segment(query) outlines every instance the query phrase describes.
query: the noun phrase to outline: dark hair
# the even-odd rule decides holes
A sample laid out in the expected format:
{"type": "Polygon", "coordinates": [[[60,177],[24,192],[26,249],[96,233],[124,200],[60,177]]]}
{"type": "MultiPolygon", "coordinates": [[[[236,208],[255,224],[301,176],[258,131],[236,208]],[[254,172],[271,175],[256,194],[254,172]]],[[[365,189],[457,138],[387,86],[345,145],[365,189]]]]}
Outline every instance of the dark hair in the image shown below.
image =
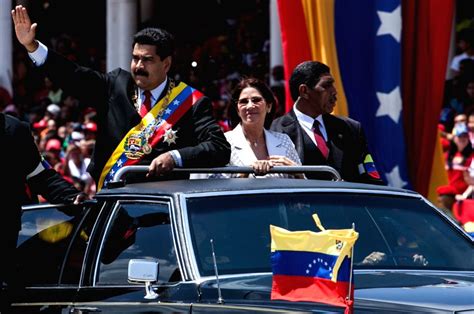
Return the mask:
{"type": "Polygon", "coordinates": [[[157,28],[145,28],[135,34],[133,40],[133,47],[136,44],[150,45],[154,45],[156,48],[156,54],[160,56],[161,60],[169,56],[173,56],[175,48],[175,44],[173,35],[163,29],[157,28]]]}
{"type": "Polygon", "coordinates": [[[323,74],[330,73],[330,68],[326,65],[322,63],[315,61],[305,61],[296,66],[292,73],[289,83],[290,87],[291,96],[294,102],[298,99],[299,95],[299,85],[304,84],[312,88],[317,84],[320,78],[323,74]]]}
{"type": "MultiPolygon", "coordinates": [[[[455,141],[450,141],[450,146],[448,152],[448,154],[446,160],[447,165],[450,170],[453,169],[453,160],[455,156],[458,151],[457,146],[454,142],[455,141]]],[[[473,146],[469,144],[460,152],[462,157],[461,164],[464,164],[471,154],[472,154],[473,150],[473,146]]]]}
{"type": "Polygon", "coordinates": [[[266,83],[256,78],[251,77],[247,78],[243,78],[237,85],[233,91],[232,96],[232,101],[229,110],[229,116],[232,129],[242,121],[238,115],[237,104],[241,93],[244,89],[249,87],[254,88],[259,92],[267,104],[271,104],[271,108],[270,112],[266,114],[264,125],[265,128],[268,129],[272,123],[276,108],[276,100],[273,93],[266,83]]]}

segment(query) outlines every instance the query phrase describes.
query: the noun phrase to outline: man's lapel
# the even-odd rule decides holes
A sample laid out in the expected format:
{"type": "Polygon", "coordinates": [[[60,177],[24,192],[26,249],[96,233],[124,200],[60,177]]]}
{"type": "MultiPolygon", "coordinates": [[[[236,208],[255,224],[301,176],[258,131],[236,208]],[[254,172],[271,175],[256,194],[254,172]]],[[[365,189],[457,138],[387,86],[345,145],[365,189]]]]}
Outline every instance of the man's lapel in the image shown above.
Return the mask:
{"type": "Polygon", "coordinates": [[[295,145],[296,149],[301,161],[304,162],[304,143],[303,134],[304,130],[301,127],[294,112],[294,110],[291,110],[288,115],[289,119],[287,124],[283,126],[284,130],[283,134],[284,133],[288,134],[293,139],[295,139],[295,145]]]}

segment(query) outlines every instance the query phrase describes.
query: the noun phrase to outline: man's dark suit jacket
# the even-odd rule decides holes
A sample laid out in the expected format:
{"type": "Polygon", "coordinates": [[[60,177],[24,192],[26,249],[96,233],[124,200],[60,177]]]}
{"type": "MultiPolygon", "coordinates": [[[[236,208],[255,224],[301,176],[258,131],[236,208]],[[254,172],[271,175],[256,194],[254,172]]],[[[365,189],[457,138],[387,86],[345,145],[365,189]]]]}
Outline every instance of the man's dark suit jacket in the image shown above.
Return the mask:
{"type": "MultiPolygon", "coordinates": [[[[2,168],[0,175],[0,179],[3,183],[0,192],[0,199],[2,203],[0,213],[0,251],[6,258],[7,263],[14,257],[9,254],[15,248],[19,229],[20,231],[21,206],[32,201],[26,193],[26,184],[33,195],[40,194],[52,203],[58,203],[71,202],[80,192],[68,183],[53,169],[46,169],[27,179],[28,175],[36,169],[42,159],[30,131],[29,125],[11,116],[0,113],[0,145],[2,152],[0,156],[0,164],[2,168]]],[[[0,283],[4,278],[5,272],[0,271],[0,283]]],[[[12,271],[7,267],[6,272],[12,271]]]]}
{"type": "MultiPolygon", "coordinates": [[[[50,79],[57,84],[66,92],[80,99],[83,105],[97,108],[98,131],[94,153],[88,170],[97,183],[99,180],[101,171],[117,146],[131,128],[138,124],[141,118],[136,109],[132,100],[136,87],[130,73],[122,69],[117,69],[106,74],[100,73],[78,65],[49,49],[47,61],[41,66],[50,79]]],[[[162,153],[172,150],[178,150],[183,162],[183,167],[213,167],[226,165],[230,157],[230,146],[212,115],[212,109],[210,101],[207,97],[203,97],[190,108],[172,128],[177,131],[176,144],[169,145],[161,140],[149,155],[145,155],[139,164],[150,164],[152,160],[162,153]]],[[[160,100],[167,93],[168,85],[160,96],[160,100]]]]}
{"type": "MultiPolygon", "coordinates": [[[[365,136],[361,124],[358,122],[349,118],[336,116],[329,114],[324,114],[323,119],[328,137],[328,141],[329,155],[327,161],[323,156],[317,147],[300,125],[293,110],[272,122],[271,129],[286,134],[292,139],[303,165],[329,165],[337,170],[345,181],[382,184],[382,181],[371,177],[366,173],[359,174],[359,165],[362,165],[366,155],[369,153],[365,136]]],[[[320,176],[311,175],[306,174],[308,178],[315,178],[320,176]]]]}

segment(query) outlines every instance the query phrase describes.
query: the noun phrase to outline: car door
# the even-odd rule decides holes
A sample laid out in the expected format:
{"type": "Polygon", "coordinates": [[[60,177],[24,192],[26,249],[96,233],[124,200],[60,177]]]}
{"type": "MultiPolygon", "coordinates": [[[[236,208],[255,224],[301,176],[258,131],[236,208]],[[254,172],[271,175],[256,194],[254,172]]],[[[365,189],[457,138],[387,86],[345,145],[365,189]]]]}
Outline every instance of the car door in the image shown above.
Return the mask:
{"type": "Polygon", "coordinates": [[[22,222],[17,245],[17,250],[14,273],[15,278],[14,285],[8,288],[11,296],[13,310],[17,312],[34,313],[38,312],[45,313],[59,313],[74,300],[79,284],[79,277],[82,267],[82,261],[84,256],[87,238],[91,228],[84,225],[86,221],[95,221],[93,208],[97,205],[91,201],[85,204],[77,205],[39,205],[24,207],[22,213],[22,222]],[[71,256],[76,260],[71,264],[71,256]]]}
{"type": "Polygon", "coordinates": [[[86,272],[76,301],[70,309],[70,313],[89,313],[93,312],[110,313],[124,312],[131,313],[147,313],[190,312],[190,300],[197,301],[197,293],[194,285],[182,283],[169,212],[171,204],[170,200],[164,201],[146,201],[120,200],[110,207],[110,211],[104,211],[101,216],[88,251],[88,257],[87,262],[90,267],[86,272]],[[159,274],[158,283],[154,286],[156,291],[159,295],[157,299],[151,300],[145,299],[145,284],[133,284],[128,281],[128,264],[131,259],[154,259],[159,261],[159,274]]]}

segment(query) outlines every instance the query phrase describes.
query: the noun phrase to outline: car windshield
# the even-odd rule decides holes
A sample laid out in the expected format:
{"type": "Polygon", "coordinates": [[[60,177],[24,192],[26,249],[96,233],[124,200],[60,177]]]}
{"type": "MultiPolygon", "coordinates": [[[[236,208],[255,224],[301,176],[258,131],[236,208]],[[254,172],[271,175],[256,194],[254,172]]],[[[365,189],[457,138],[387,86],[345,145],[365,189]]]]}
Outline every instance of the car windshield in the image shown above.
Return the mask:
{"type": "Polygon", "coordinates": [[[325,229],[351,228],[353,223],[359,234],[354,253],[354,268],[359,269],[370,268],[409,269],[474,270],[473,242],[466,238],[449,222],[434,209],[422,200],[418,198],[385,195],[344,193],[301,193],[250,194],[187,198],[187,207],[189,227],[197,263],[201,276],[214,276],[214,270],[210,240],[213,239],[217,265],[220,274],[270,272],[270,224],[294,231],[307,230],[318,231],[311,214],[317,213],[325,229]]]}

